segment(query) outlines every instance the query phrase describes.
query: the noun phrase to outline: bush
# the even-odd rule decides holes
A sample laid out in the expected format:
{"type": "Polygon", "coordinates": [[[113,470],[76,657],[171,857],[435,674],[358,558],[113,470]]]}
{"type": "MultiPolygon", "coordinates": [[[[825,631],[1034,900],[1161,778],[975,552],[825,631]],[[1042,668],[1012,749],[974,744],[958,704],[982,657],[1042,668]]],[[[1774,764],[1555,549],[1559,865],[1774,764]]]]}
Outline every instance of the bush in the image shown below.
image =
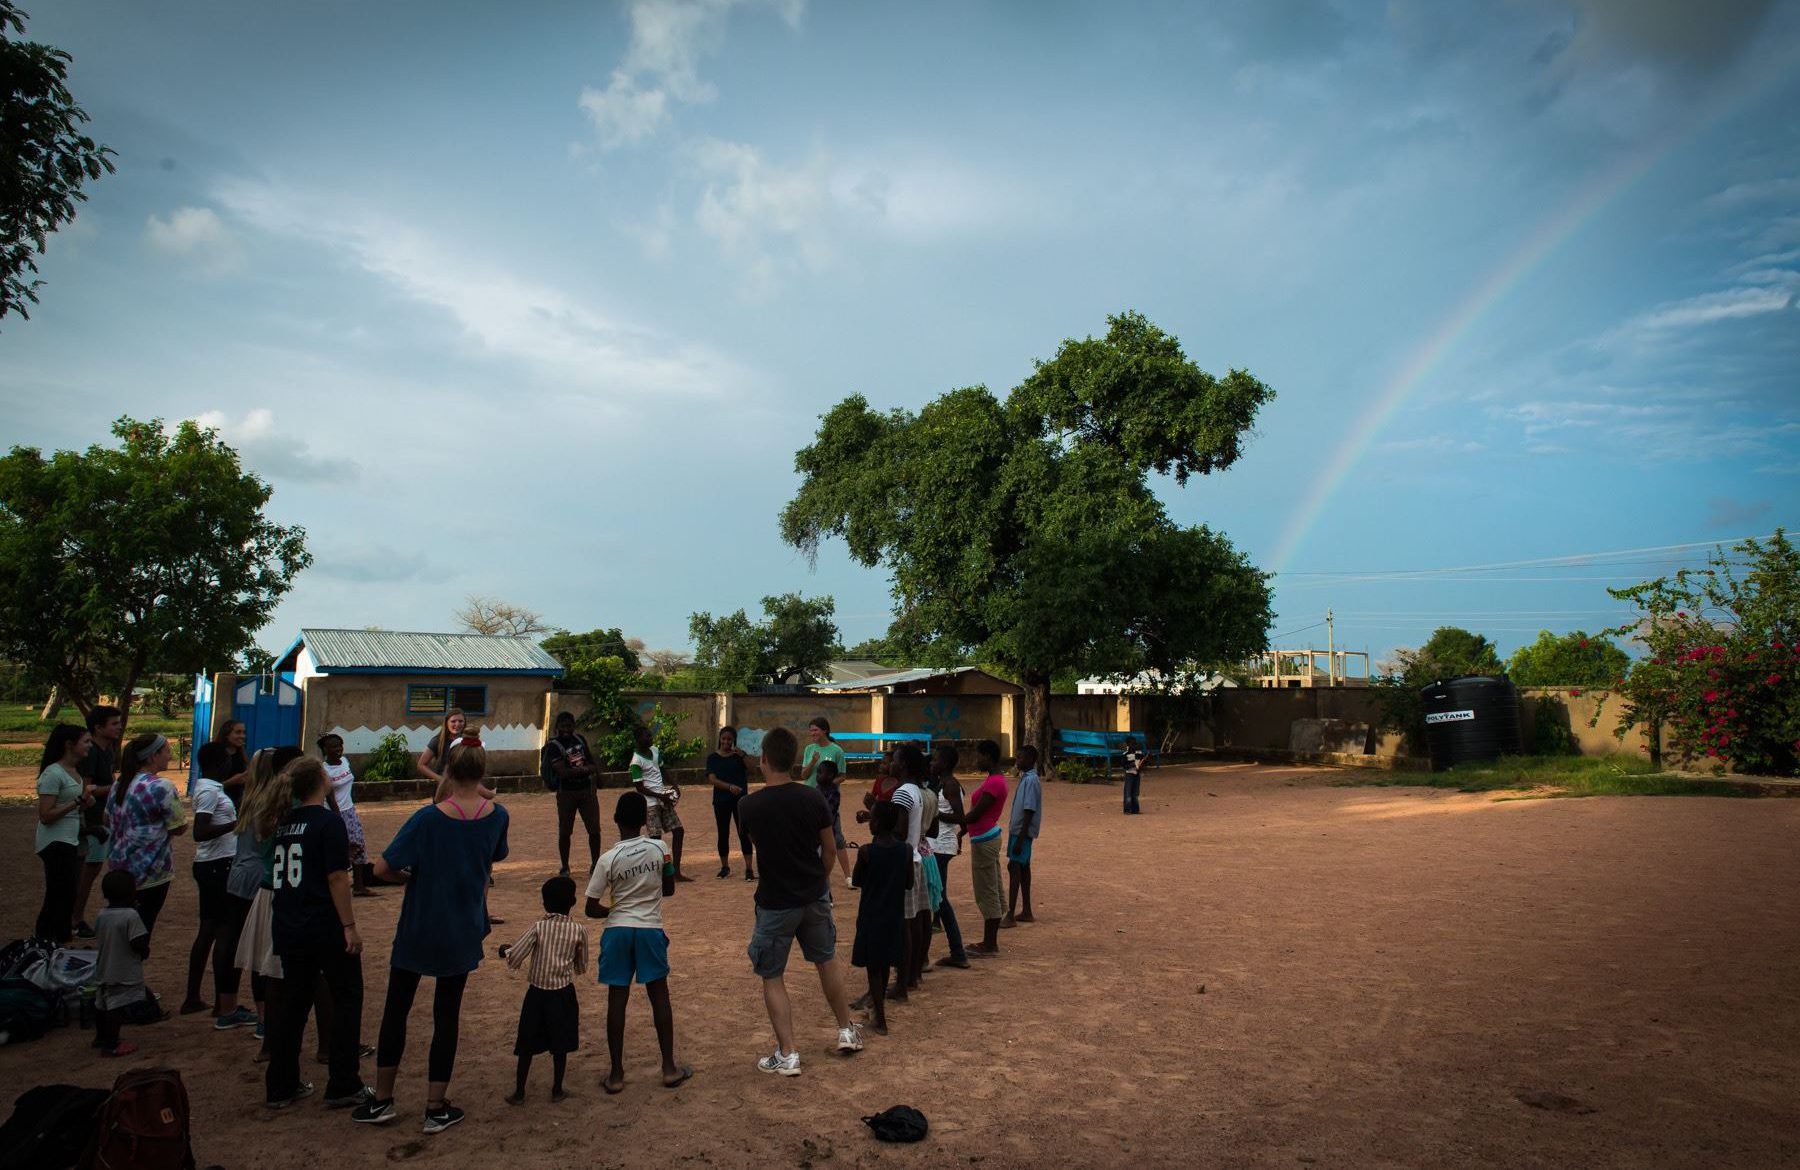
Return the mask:
{"type": "Polygon", "coordinates": [[[1552,757],[1577,754],[1567,706],[1560,698],[1553,696],[1540,696],[1535,700],[1533,714],[1532,755],[1552,757]]]}
{"type": "Polygon", "coordinates": [[[1057,779],[1074,784],[1091,784],[1108,782],[1103,772],[1099,767],[1087,760],[1079,757],[1065,757],[1056,765],[1055,774],[1057,779]]]}
{"type": "Polygon", "coordinates": [[[1619,733],[1638,725],[1667,729],[1669,746],[1682,755],[1749,773],[1791,776],[1800,770],[1800,553],[1780,529],[1767,544],[1751,539],[1734,546],[1732,558],[1716,552],[1706,567],[1609,593],[1637,605],[1642,617],[1614,633],[1636,632],[1652,655],[1618,684],[1626,702],[1619,733]]]}
{"type": "Polygon", "coordinates": [[[640,679],[617,657],[581,658],[566,664],[565,685],[590,692],[592,707],[578,722],[592,733],[593,746],[602,767],[617,769],[627,766],[634,749],[636,728],[645,723],[653,729],[655,743],[665,763],[672,764],[695,757],[704,750],[704,739],[680,737],[678,718],[655,706],[646,720],[641,720],[635,705],[625,694],[636,687],[640,679]]]}
{"type": "Polygon", "coordinates": [[[411,751],[403,734],[396,732],[384,736],[375,748],[363,762],[360,780],[371,783],[387,783],[413,778],[415,768],[415,754],[411,751]]]}

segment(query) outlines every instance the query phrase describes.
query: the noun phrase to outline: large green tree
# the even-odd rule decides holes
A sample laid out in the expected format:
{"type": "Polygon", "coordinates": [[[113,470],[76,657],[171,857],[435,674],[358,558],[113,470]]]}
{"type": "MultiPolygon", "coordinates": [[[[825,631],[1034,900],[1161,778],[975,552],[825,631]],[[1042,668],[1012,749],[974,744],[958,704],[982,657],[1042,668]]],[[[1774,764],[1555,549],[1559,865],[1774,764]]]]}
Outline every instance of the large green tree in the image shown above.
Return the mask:
{"type": "Polygon", "coordinates": [[[581,658],[618,658],[628,674],[637,674],[643,665],[633,643],[637,639],[627,639],[620,628],[598,628],[579,634],[566,631],[559,631],[542,640],[541,647],[566,666],[581,658]]]}
{"type": "Polygon", "coordinates": [[[835,602],[830,596],[810,599],[791,593],[762,598],[763,621],[754,623],[742,609],[715,619],[709,612],[694,613],[690,620],[690,634],[696,646],[695,665],[736,690],[754,685],[818,681],[837,646],[839,634],[834,620],[835,602]]]}
{"type": "Polygon", "coordinates": [[[80,132],[88,117],[74,101],[65,83],[70,54],[52,47],[23,40],[25,14],[10,0],[0,0],[0,321],[10,312],[28,318],[26,305],[37,303],[36,257],[44,252],[50,234],[74,219],[76,202],[84,200],[83,184],[113,170],[112,152],[80,132]]]}
{"type": "Polygon", "coordinates": [[[148,674],[192,672],[238,660],[310,559],[301,528],[276,525],[263,513],[272,489],[241,467],[236,453],[211,430],[186,421],[170,431],[157,419],[145,423],[122,417],[112,428],[119,444],[45,455],[35,448],[16,447],[0,461],[0,653],[54,683],[85,713],[103,683],[115,683],[124,697],[148,674]]]}
{"type": "Polygon", "coordinates": [[[1604,636],[1577,631],[1560,636],[1543,629],[1534,643],[1518,648],[1508,661],[1507,674],[1517,686],[1544,686],[1610,687],[1625,677],[1631,663],[1627,654],[1604,636]]]}
{"type": "Polygon", "coordinates": [[[889,640],[969,653],[1010,670],[1025,688],[1024,732],[1030,742],[1045,743],[1052,676],[1065,669],[1088,674],[1129,674],[1145,669],[1178,670],[1191,661],[1242,658],[1264,647],[1270,616],[1268,579],[1213,529],[1174,523],[1151,486],[1151,473],[1171,477],[1175,484],[1231,466],[1271,389],[1244,370],[1214,378],[1191,361],[1173,338],[1136,312],[1111,317],[1105,337],[1070,340],[1002,400],[980,385],[948,392],[917,411],[876,411],[858,394],[823,415],[817,436],[795,459],[804,483],[782,514],[783,538],[811,556],[827,538],[842,538],[860,563],[888,569],[896,616],[889,640]]]}

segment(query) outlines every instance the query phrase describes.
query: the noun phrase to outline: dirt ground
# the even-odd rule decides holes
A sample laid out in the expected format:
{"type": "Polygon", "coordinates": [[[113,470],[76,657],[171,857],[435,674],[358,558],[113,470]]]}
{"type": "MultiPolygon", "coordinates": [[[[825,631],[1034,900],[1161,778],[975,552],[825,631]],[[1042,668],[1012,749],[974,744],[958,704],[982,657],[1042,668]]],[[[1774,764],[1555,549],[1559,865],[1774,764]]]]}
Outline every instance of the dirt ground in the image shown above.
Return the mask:
{"type": "MultiPolygon", "coordinates": [[[[634,998],[627,1036],[628,1090],[604,1096],[604,996],[583,982],[583,1049],[571,1059],[572,1101],[548,1103],[548,1068],[536,1069],[529,1104],[505,1106],[522,980],[491,959],[472,977],[452,1098],[469,1113],[465,1124],[429,1139],[419,1134],[430,996],[420,996],[400,1088],[401,1121],[363,1128],[314,1104],[269,1116],[249,1032],[215,1034],[202,1016],[127,1031],[146,1063],[180,1067],[190,1090],[201,1166],[421,1165],[983,1166],[1775,1167],[1800,1164],[1800,849],[1800,801],[1675,798],[1504,800],[1434,790],[1336,787],[1331,772],[1220,764],[1152,772],[1139,819],[1118,816],[1119,788],[1049,785],[1037,863],[1037,923],[1002,933],[1002,955],[969,971],[934,971],[913,1004],[893,1009],[892,1033],[849,1060],[830,1054],[830,1016],[809,969],[789,967],[806,1074],[790,1081],[754,1070],[773,1041],[744,952],[751,919],[749,886],[715,879],[710,826],[695,825],[687,884],[666,907],[679,1050],[698,1075],[673,1093],[658,1087],[654,1033],[644,999],[634,998]],[[898,1102],[918,1106],[932,1121],[926,1148],[881,1147],[857,1119],[898,1102]]],[[[554,870],[553,804],[536,796],[511,798],[513,857],[498,869],[493,946],[516,937],[537,911],[537,883],[554,870]]],[[[120,1070],[72,1030],[0,1052],[0,1103],[36,1082],[108,1083],[120,1070]]],[[[177,1004],[195,907],[182,844],[180,884],[158,928],[150,983],[177,1004]]],[[[399,890],[356,903],[369,945],[364,1036],[374,1038],[399,890]]],[[[0,939],[28,930],[41,886],[35,858],[21,846],[1,860],[0,939]]],[[[363,812],[373,841],[388,839],[412,806],[370,805],[363,812]]],[[[0,838],[21,843],[30,831],[27,809],[0,809],[0,838]]],[[[966,856],[951,870],[952,903],[973,919],[966,856]]],[[[856,896],[839,890],[838,914],[846,958],[856,896]]],[[[706,818],[705,797],[691,793],[690,822],[706,818]]]]}

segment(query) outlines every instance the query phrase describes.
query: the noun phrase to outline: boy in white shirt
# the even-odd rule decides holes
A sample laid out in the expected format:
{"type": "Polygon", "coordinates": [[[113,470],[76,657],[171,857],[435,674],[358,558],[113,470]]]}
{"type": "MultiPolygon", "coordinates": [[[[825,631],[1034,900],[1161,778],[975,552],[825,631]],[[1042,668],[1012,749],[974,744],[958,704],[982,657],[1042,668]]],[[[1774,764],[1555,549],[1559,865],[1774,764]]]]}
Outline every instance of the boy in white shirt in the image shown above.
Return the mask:
{"type": "Polygon", "coordinates": [[[591,918],[607,918],[608,924],[601,935],[597,969],[599,982],[609,988],[607,1032],[611,1069],[601,1085],[609,1095],[622,1091],[625,1082],[622,1061],[625,1018],[632,981],[643,984],[650,1002],[662,1057],[662,1084],[674,1089],[692,1076],[692,1069],[675,1062],[672,1009],[668,988],[668,942],[661,919],[661,899],[674,893],[675,866],[668,847],[659,839],[644,836],[648,808],[644,794],[634,791],[620,794],[614,814],[621,841],[597,860],[586,891],[586,915],[591,918]],[[610,895],[610,910],[601,904],[602,895],[610,895]]]}
{"type": "Polygon", "coordinates": [[[635,749],[629,765],[629,773],[633,786],[646,799],[648,832],[650,837],[660,840],[666,833],[672,837],[674,881],[692,881],[682,872],[681,865],[685,830],[676,807],[680,797],[679,786],[666,776],[662,768],[659,749],[655,746],[653,729],[640,725],[635,732],[635,749]]]}

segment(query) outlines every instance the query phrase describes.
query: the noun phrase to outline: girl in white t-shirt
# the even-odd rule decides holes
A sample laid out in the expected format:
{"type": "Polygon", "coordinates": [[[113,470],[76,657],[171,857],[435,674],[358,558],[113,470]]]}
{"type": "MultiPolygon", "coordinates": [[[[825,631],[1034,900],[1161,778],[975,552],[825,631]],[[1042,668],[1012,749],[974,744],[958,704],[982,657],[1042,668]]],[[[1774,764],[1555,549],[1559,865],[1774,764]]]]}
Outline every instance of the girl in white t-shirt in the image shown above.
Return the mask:
{"type": "Polygon", "coordinates": [[[204,745],[195,753],[199,774],[190,787],[193,814],[192,833],[195,843],[192,871],[198,892],[198,928],[189,953],[186,994],[179,1011],[184,1015],[210,1011],[217,1016],[236,1012],[235,941],[233,907],[226,885],[236,852],[237,809],[222,784],[229,777],[233,761],[227,743],[216,741],[204,745]],[[209,954],[213,962],[215,1002],[208,1003],[201,991],[209,954]]]}
{"type": "Polygon", "coordinates": [[[353,788],[355,777],[350,764],[344,756],[344,742],[337,733],[327,733],[316,741],[324,762],[324,767],[329,783],[327,803],[342,818],[349,840],[353,880],[352,895],[359,897],[375,896],[368,886],[371,866],[367,856],[365,832],[354,804],[353,788]]]}

